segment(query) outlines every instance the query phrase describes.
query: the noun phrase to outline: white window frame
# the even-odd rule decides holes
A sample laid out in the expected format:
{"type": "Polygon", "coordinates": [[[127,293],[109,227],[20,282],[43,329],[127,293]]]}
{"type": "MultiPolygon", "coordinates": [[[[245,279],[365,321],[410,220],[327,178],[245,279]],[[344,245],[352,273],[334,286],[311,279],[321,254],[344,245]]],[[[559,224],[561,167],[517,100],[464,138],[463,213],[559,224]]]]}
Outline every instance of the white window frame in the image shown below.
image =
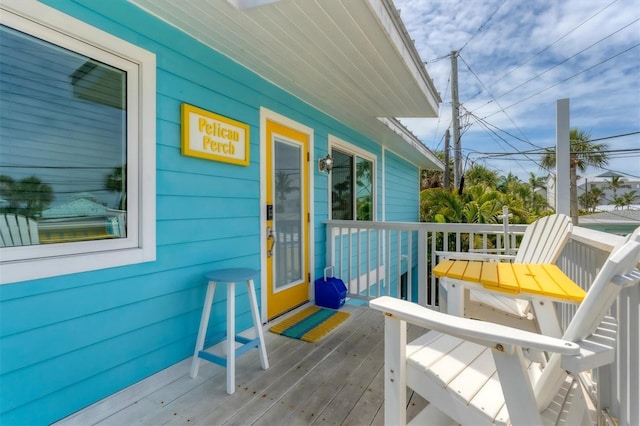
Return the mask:
{"type": "Polygon", "coordinates": [[[15,282],[153,261],[156,257],[156,162],[155,158],[156,96],[156,59],[154,54],[47,6],[33,0],[22,0],[18,2],[0,3],[0,23],[17,30],[126,71],[127,77],[127,237],[115,239],[0,248],[0,284],[15,282]]]}
{"type": "MultiPolygon", "coordinates": [[[[377,218],[377,157],[369,152],[339,138],[333,135],[328,135],[328,144],[329,154],[335,148],[349,155],[353,155],[372,162],[373,166],[372,175],[373,194],[372,195],[372,206],[373,212],[371,221],[375,222],[377,218]]],[[[332,178],[330,172],[328,187],[329,219],[333,220],[332,207],[332,178]]],[[[353,207],[356,208],[355,192],[354,194],[353,207]]],[[[354,221],[357,221],[356,215],[354,210],[354,221]]],[[[370,221],[361,221],[365,223],[370,221]]]]}

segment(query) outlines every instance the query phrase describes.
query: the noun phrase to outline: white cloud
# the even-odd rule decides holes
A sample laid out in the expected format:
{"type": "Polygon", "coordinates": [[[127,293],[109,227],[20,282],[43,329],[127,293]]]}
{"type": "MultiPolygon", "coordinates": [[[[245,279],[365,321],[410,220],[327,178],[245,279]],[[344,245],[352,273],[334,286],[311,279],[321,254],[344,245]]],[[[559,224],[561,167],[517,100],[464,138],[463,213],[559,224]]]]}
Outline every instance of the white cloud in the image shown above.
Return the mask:
{"type": "MultiPolygon", "coordinates": [[[[640,11],[636,0],[601,1],[597,0],[540,0],[533,2],[510,0],[476,0],[472,2],[461,2],[454,0],[394,0],[422,58],[428,61],[427,69],[443,99],[440,119],[402,119],[404,123],[431,149],[442,149],[443,135],[451,120],[450,75],[450,58],[446,57],[452,50],[461,50],[458,63],[460,101],[465,109],[485,121],[491,132],[474,119],[462,139],[463,151],[501,152],[532,149],[531,144],[518,139],[525,139],[538,146],[552,146],[555,142],[555,107],[557,99],[569,98],[571,106],[571,125],[591,132],[593,139],[640,131],[640,47],[633,47],[640,43],[640,11]]],[[[528,171],[542,173],[535,163],[518,157],[518,161],[486,159],[486,165],[506,173],[510,171],[525,179],[528,171]]],[[[612,153],[609,168],[640,176],[640,152],[621,157],[612,153]]],[[[628,137],[607,140],[611,149],[640,149],[640,134],[628,137]]],[[[481,158],[480,154],[471,153],[470,159],[481,158]]]]}

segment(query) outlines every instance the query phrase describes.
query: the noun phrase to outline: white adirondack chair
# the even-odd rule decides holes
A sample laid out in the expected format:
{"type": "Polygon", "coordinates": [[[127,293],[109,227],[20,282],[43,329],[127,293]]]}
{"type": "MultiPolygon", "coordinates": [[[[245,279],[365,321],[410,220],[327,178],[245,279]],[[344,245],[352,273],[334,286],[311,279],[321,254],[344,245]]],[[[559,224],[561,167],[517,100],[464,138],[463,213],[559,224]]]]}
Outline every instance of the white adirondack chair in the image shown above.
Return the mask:
{"type": "Polygon", "coordinates": [[[14,214],[0,214],[0,247],[6,247],[30,245],[39,243],[38,229],[36,220],[23,216],[14,214]]]}
{"type": "Polygon", "coordinates": [[[605,316],[622,288],[640,284],[640,272],[637,268],[640,257],[640,237],[636,235],[608,258],[562,337],[557,338],[496,324],[440,313],[412,303],[384,296],[371,301],[369,305],[385,314],[385,425],[406,424],[406,387],[411,388],[428,401],[429,405],[411,421],[416,424],[449,424],[453,421],[462,425],[502,424],[506,425],[575,424],[595,423],[597,414],[588,409],[589,402],[577,377],[579,373],[612,363],[615,355],[617,325],[613,318],[605,316]],[[411,343],[406,343],[406,322],[432,330],[411,343]],[[548,362],[536,363],[527,358],[528,354],[541,351],[551,353],[548,362]]]}
{"type": "MultiPolygon", "coordinates": [[[[569,239],[573,225],[569,216],[562,214],[555,214],[538,219],[528,226],[523,236],[519,247],[515,255],[507,255],[473,252],[469,253],[440,251],[436,252],[440,260],[451,260],[456,259],[490,261],[508,261],[516,263],[554,264],[557,260],[569,239]]],[[[467,293],[467,298],[462,302],[464,310],[464,316],[514,326],[531,331],[539,331],[539,325],[532,310],[531,304],[527,300],[472,290],[467,293]]],[[[451,282],[446,278],[441,278],[440,282],[446,289],[451,282]]],[[[546,312],[538,312],[538,316],[548,314],[549,305],[546,312]]],[[[445,299],[444,306],[449,305],[445,299]]],[[[539,310],[544,307],[534,307],[539,310]]]]}

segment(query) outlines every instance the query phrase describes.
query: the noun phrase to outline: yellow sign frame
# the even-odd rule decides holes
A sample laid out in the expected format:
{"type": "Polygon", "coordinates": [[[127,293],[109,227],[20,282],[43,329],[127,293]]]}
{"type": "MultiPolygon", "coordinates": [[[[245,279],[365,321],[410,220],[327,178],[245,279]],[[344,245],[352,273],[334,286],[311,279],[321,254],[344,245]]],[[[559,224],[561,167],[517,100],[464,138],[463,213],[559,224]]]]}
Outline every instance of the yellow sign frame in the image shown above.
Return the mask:
{"type": "Polygon", "coordinates": [[[250,164],[249,125],[188,104],[184,103],[181,106],[181,151],[182,155],[246,166],[250,164]]]}

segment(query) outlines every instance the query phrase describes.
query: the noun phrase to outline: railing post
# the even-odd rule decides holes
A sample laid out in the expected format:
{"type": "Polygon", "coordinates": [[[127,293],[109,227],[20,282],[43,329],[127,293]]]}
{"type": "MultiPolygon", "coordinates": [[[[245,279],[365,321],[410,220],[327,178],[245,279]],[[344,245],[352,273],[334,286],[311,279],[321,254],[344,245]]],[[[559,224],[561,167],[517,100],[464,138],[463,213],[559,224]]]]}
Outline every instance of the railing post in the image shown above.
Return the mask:
{"type": "MultiPolygon", "coordinates": [[[[328,224],[326,226],[326,235],[325,242],[326,246],[325,259],[325,267],[330,266],[335,266],[334,261],[334,248],[333,229],[332,225],[328,224]]],[[[335,277],[340,273],[334,270],[335,277]]]]}
{"type": "MultiPolygon", "coordinates": [[[[509,224],[509,218],[508,207],[505,205],[502,210],[503,212],[503,216],[504,238],[504,252],[505,256],[510,254],[509,238],[508,230],[509,224]]],[[[495,247],[498,248],[500,247],[495,247]]]]}
{"type": "Polygon", "coordinates": [[[406,329],[407,325],[405,321],[400,320],[390,315],[385,315],[385,324],[384,357],[385,361],[384,370],[384,392],[385,402],[384,423],[387,425],[406,425],[406,329]]]}
{"type": "Polygon", "coordinates": [[[428,283],[429,283],[427,271],[427,231],[419,228],[418,233],[418,303],[423,306],[427,306],[427,299],[428,283]]]}

